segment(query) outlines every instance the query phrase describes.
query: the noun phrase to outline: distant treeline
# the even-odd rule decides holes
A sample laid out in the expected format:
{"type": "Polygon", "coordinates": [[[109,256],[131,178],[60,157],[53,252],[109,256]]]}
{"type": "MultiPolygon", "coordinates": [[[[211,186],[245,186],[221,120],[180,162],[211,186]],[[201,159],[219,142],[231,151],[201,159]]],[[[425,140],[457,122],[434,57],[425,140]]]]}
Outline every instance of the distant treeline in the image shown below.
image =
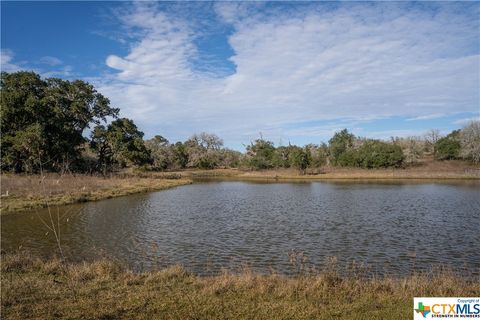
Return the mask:
{"type": "Polygon", "coordinates": [[[244,154],[224,147],[222,139],[214,134],[200,133],[183,142],[171,143],[160,135],[146,141],[132,120],[118,117],[119,109],[111,107],[108,99],[95,90],[93,86],[81,80],[69,81],[56,78],[42,79],[36,72],[1,73],[1,167],[3,171],[34,173],[41,171],[105,173],[133,166],[147,170],[173,170],[189,168],[209,169],[231,167],[241,167],[253,169],[295,168],[304,173],[307,168],[319,168],[327,165],[367,168],[400,167],[416,163],[425,153],[434,155],[437,160],[465,159],[476,163],[480,162],[480,121],[473,121],[460,130],[456,130],[443,138],[437,130],[432,130],[423,137],[395,138],[385,141],[356,137],[346,129],[336,133],[327,143],[306,145],[302,147],[293,145],[275,147],[272,142],[261,138],[249,143],[244,154]],[[83,135],[88,128],[91,134],[88,138],[83,135]]]}

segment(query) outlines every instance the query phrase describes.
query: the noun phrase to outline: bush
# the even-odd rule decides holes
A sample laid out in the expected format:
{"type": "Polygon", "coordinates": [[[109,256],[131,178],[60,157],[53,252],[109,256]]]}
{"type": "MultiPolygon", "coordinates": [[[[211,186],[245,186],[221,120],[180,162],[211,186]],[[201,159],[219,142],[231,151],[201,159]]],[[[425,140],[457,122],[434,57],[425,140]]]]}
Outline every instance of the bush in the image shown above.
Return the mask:
{"type": "Polygon", "coordinates": [[[297,169],[303,174],[305,173],[306,168],[310,165],[311,161],[311,157],[309,152],[303,148],[295,146],[296,147],[292,147],[292,150],[289,157],[290,163],[291,166],[297,169]]]}
{"type": "Polygon", "coordinates": [[[353,149],[342,153],[338,158],[337,163],[341,166],[350,166],[364,168],[375,168],[400,167],[403,163],[404,155],[400,146],[376,140],[365,140],[361,146],[357,149],[353,149]]]}
{"type": "Polygon", "coordinates": [[[318,168],[323,166],[327,164],[328,162],[329,151],[327,145],[323,143],[323,144],[319,146],[312,144],[307,145],[306,148],[307,152],[309,152],[310,156],[310,167],[314,168],[318,168]]]}
{"type": "Polygon", "coordinates": [[[445,137],[438,140],[435,144],[435,159],[440,160],[452,160],[460,158],[461,145],[460,140],[460,130],[456,130],[451,133],[445,137]]]}
{"type": "Polygon", "coordinates": [[[254,144],[247,146],[247,155],[248,159],[247,162],[249,166],[255,169],[266,169],[273,168],[274,166],[275,146],[274,148],[273,142],[261,139],[257,139],[254,144]]]}
{"type": "Polygon", "coordinates": [[[329,141],[329,149],[333,164],[340,164],[346,160],[343,154],[348,152],[352,148],[355,137],[353,134],[349,133],[347,129],[335,133],[333,137],[329,141]]]}
{"type": "Polygon", "coordinates": [[[402,165],[404,159],[404,155],[402,150],[400,146],[386,143],[381,141],[375,140],[368,140],[359,148],[357,159],[359,166],[364,168],[399,167],[402,165]]]}
{"type": "Polygon", "coordinates": [[[357,150],[349,150],[344,152],[338,156],[336,161],[336,165],[347,167],[358,167],[360,162],[358,158],[358,154],[357,150]]]}

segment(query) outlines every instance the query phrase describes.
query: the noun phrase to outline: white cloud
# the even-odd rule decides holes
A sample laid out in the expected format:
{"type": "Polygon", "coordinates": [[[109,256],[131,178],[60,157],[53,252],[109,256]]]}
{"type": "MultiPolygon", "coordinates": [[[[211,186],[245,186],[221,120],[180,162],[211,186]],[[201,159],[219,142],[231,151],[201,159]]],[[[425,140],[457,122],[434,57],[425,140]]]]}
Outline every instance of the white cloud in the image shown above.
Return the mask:
{"type": "MultiPolygon", "coordinates": [[[[374,131],[370,132],[368,137],[371,138],[377,139],[388,140],[392,137],[399,137],[403,138],[410,137],[421,137],[425,135],[427,131],[428,130],[418,129],[398,129],[396,130],[392,130],[374,131]]],[[[442,135],[446,135],[448,132],[448,130],[440,130],[440,131],[442,135]]]]}
{"type": "Polygon", "coordinates": [[[295,135],[316,134],[300,130],[286,130],[284,125],[302,121],[348,118],[355,122],[366,118],[407,117],[411,119],[462,112],[477,112],[479,107],[479,88],[478,21],[464,16],[459,10],[451,10],[450,4],[438,6],[433,12],[391,3],[374,5],[346,3],[335,9],[323,10],[323,4],[309,5],[306,10],[268,11],[263,4],[216,3],[216,10],[224,22],[231,24],[234,30],[228,40],[235,54],[230,60],[237,66],[234,74],[222,77],[196,71],[191,65],[197,54],[195,21],[189,21],[148,4],[139,3],[121,17],[124,26],[133,33],[140,34],[138,41],[132,43],[129,54],[123,57],[112,55],[106,59],[107,66],[119,71],[110,77],[96,80],[101,92],[110,97],[114,105],[121,108],[123,115],[134,118],[149,135],[159,133],[181,139],[197,131],[212,131],[224,137],[227,142],[246,142],[264,131],[281,136],[286,132],[295,135]]]}
{"type": "Polygon", "coordinates": [[[407,121],[411,121],[428,120],[441,118],[447,116],[447,114],[437,113],[434,114],[426,115],[422,116],[418,116],[413,118],[409,118],[405,120],[407,121]]]}
{"type": "Polygon", "coordinates": [[[63,64],[62,60],[61,60],[58,58],[51,56],[45,56],[41,58],[40,57],[39,61],[41,64],[45,64],[51,66],[57,66],[63,64]]]}
{"type": "Polygon", "coordinates": [[[457,120],[453,122],[454,124],[459,125],[466,125],[471,122],[476,121],[480,121],[480,115],[476,117],[474,117],[466,118],[457,120]]]}
{"type": "Polygon", "coordinates": [[[70,78],[74,76],[73,67],[72,67],[68,65],[63,65],[65,66],[59,67],[57,66],[54,70],[46,71],[42,70],[36,71],[43,77],[55,77],[70,78]]]}
{"type": "Polygon", "coordinates": [[[54,57],[42,57],[39,61],[40,63],[49,65],[51,67],[55,67],[55,69],[48,71],[42,68],[31,67],[32,64],[27,61],[17,62],[13,62],[15,56],[12,50],[5,49],[1,49],[1,70],[7,72],[27,71],[31,71],[35,72],[39,74],[44,78],[53,77],[71,77],[73,74],[73,68],[68,65],[64,65],[60,67],[58,64],[63,64],[62,61],[54,57]]]}
{"type": "Polygon", "coordinates": [[[2,49],[0,52],[0,61],[1,71],[4,72],[13,72],[17,71],[21,69],[21,67],[17,65],[12,62],[14,55],[12,51],[6,49],[2,49]]]}

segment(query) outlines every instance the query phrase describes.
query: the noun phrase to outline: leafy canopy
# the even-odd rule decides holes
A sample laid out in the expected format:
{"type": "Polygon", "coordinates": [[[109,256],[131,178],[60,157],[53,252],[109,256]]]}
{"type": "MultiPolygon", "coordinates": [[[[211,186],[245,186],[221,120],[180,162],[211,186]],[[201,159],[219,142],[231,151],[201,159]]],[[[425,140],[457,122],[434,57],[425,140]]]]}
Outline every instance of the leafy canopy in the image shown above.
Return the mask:
{"type": "Polygon", "coordinates": [[[37,73],[21,71],[14,73],[2,72],[1,77],[1,109],[0,113],[2,133],[0,140],[2,147],[2,169],[19,172],[26,171],[37,171],[42,167],[54,170],[68,170],[71,164],[79,158],[81,149],[86,140],[83,135],[85,129],[93,125],[106,121],[107,117],[115,118],[120,110],[111,107],[108,99],[98,92],[92,85],[80,80],[71,81],[54,78],[42,79],[37,73]]]}

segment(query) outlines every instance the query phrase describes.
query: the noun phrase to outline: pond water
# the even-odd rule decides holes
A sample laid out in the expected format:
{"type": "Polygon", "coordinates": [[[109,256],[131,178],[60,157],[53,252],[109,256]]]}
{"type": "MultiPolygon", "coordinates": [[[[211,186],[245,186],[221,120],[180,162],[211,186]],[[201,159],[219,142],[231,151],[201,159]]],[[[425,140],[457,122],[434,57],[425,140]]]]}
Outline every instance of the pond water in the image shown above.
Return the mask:
{"type": "Polygon", "coordinates": [[[43,223],[59,225],[61,246],[66,255],[76,260],[89,259],[103,254],[114,258],[137,270],[143,270],[178,263],[198,274],[215,273],[224,268],[231,270],[248,267],[256,271],[289,273],[296,269],[291,260],[295,253],[303,266],[323,267],[333,256],[341,267],[354,262],[366,265],[373,274],[388,274],[401,275],[439,265],[443,265],[470,273],[479,274],[480,266],[480,191],[478,182],[469,183],[395,182],[354,182],[260,183],[237,181],[209,181],[162,191],[56,208],[51,208],[52,221],[48,210],[2,216],[1,232],[2,250],[11,250],[21,247],[42,255],[58,253],[54,235],[43,223]]]}

